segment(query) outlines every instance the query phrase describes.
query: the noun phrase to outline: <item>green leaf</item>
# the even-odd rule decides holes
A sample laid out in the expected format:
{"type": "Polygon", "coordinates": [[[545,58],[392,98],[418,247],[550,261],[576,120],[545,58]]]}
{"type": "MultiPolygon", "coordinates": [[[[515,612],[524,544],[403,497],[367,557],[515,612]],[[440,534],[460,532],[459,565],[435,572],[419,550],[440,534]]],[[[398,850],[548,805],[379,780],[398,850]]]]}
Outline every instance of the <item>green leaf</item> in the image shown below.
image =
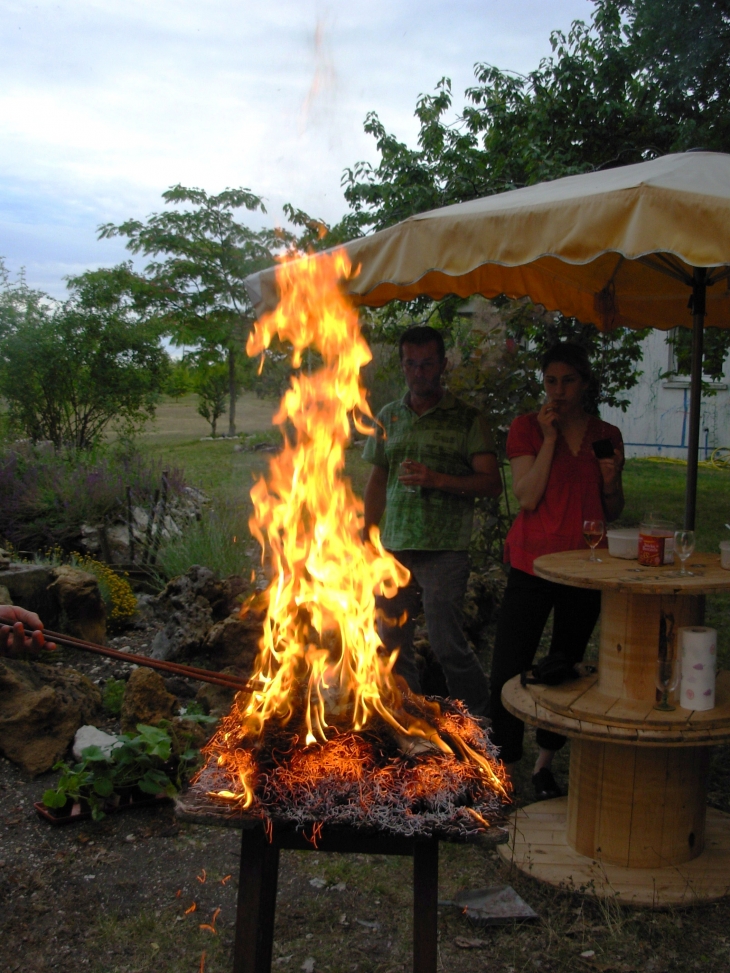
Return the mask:
{"type": "Polygon", "coordinates": [[[106,777],[94,779],[93,788],[96,794],[103,797],[110,797],[114,790],[114,786],[112,780],[106,777]]]}
{"type": "Polygon", "coordinates": [[[66,793],[60,790],[49,789],[44,792],[42,799],[44,806],[51,808],[62,808],[67,802],[67,797],[66,793]]]}
{"type": "Polygon", "coordinates": [[[82,760],[88,763],[97,762],[109,763],[109,756],[101,750],[101,748],[97,745],[90,745],[81,752],[82,760]]]}

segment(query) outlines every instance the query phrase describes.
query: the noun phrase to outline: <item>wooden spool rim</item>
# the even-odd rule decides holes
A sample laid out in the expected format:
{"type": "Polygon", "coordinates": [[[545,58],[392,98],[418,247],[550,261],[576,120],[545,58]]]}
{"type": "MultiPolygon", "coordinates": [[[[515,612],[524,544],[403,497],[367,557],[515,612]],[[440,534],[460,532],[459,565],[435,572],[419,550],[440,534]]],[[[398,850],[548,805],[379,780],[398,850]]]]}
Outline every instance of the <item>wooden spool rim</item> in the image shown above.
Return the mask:
{"type": "Polygon", "coordinates": [[[697,595],[730,590],[730,571],[721,567],[719,554],[696,554],[686,562],[688,570],[696,569],[703,574],[684,578],[673,576],[679,568],[679,564],[656,567],[644,567],[634,560],[612,558],[604,548],[599,553],[603,560],[599,563],[589,562],[590,551],[567,551],[542,556],[536,559],[533,566],[535,575],[544,579],[571,586],[597,590],[610,590],[636,594],[657,595],[697,595]]]}
{"type": "Polygon", "coordinates": [[[502,691],[502,701],[508,711],[526,723],[568,736],[598,741],[650,746],[689,746],[712,745],[730,740],[730,672],[718,672],[716,692],[717,707],[708,711],[689,711],[678,706],[674,712],[664,713],[654,710],[651,703],[606,696],[593,690],[598,676],[591,675],[558,687],[535,685],[521,686],[519,675],[507,682],[502,691]],[[635,717],[612,714],[636,711],[635,717]],[[607,708],[597,713],[596,701],[607,708]],[[587,697],[592,706],[580,702],[587,697]]]}

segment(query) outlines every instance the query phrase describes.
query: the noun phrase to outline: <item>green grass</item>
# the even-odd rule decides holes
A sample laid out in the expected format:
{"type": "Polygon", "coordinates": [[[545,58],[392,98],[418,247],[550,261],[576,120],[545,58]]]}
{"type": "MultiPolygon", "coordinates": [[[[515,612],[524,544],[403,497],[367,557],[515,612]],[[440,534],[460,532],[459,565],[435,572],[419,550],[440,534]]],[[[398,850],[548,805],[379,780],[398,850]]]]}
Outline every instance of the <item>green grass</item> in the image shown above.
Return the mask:
{"type": "Polygon", "coordinates": [[[158,558],[158,566],[168,578],[184,573],[193,564],[205,565],[215,571],[221,577],[249,572],[250,568],[250,536],[248,526],[248,504],[219,501],[213,508],[204,511],[200,521],[189,526],[182,536],[166,544],[161,548],[158,558]]]}

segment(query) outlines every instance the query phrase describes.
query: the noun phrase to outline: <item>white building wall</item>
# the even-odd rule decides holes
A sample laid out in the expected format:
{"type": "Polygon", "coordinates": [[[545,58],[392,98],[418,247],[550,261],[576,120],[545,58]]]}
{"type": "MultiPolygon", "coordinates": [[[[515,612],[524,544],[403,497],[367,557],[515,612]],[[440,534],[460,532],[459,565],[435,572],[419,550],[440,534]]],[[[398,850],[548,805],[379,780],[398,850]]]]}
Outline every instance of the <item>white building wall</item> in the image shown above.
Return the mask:
{"type": "MultiPolygon", "coordinates": [[[[687,459],[689,411],[689,380],[666,381],[660,377],[670,368],[670,351],[665,333],[653,329],[643,343],[643,361],[636,367],[643,372],[637,385],[626,393],[631,402],[626,412],[605,406],[601,408],[601,417],[620,428],[625,442],[627,457],[658,456],[687,459]]],[[[700,429],[700,460],[707,459],[716,446],[730,446],[730,393],[727,380],[715,385],[716,395],[703,396],[700,429]]],[[[724,380],[730,379],[730,366],[726,360],[724,380]]]]}

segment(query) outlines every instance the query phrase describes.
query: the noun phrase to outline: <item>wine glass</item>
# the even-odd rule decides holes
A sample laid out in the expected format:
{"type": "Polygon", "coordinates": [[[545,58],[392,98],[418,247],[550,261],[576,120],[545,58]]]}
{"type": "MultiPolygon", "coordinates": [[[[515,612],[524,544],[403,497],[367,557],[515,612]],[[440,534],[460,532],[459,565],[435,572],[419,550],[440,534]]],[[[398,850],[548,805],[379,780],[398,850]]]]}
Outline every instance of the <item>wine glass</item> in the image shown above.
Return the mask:
{"type": "Polygon", "coordinates": [[[605,526],[603,521],[599,520],[587,520],[583,522],[583,534],[587,544],[591,549],[590,562],[601,562],[600,558],[596,557],[595,549],[600,542],[604,535],[605,526]]]}
{"type": "MultiPolygon", "coordinates": [[[[411,466],[412,462],[410,459],[406,459],[401,462],[399,469],[399,476],[411,474],[413,472],[411,466]]],[[[411,485],[402,484],[404,492],[414,494],[418,492],[418,488],[411,485]]]]}
{"type": "Polygon", "coordinates": [[[685,566],[685,562],[695,550],[695,534],[693,530],[679,530],[674,533],[675,548],[675,552],[681,563],[681,568],[678,576],[691,576],[692,572],[686,570],[685,566]]]}
{"type": "Polygon", "coordinates": [[[663,658],[661,654],[657,661],[656,680],[656,686],[662,694],[661,699],[654,708],[661,711],[674,711],[676,707],[668,702],[669,694],[678,687],[680,676],[680,666],[674,654],[666,654],[663,658]]]}

